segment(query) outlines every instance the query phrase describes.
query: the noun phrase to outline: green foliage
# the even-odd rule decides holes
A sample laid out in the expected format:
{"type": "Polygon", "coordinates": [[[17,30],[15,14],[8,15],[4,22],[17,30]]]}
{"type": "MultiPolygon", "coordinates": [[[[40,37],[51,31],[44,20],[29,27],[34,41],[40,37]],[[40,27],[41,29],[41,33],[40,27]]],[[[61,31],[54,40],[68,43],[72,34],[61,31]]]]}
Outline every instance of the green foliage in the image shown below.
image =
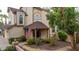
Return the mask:
{"type": "Polygon", "coordinates": [[[26,41],[26,37],[24,36],[20,36],[22,37],[13,38],[9,38],[9,44],[13,44],[12,43],[15,39],[20,42],[22,42],[26,41]]]}
{"type": "Polygon", "coordinates": [[[56,34],[52,37],[50,37],[50,44],[51,46],[55,46],[57,42],[57,39],[56,34]]]}
{"type": "Polygon", "coordinates": [[[66,41],[67,37],[67,33],[63,31],[59,31],[58,34],[58,35],[60,39],[60,40],[65,41],[66,41]]]}
{"type": "Polygon", "coordinates": [[[1,13],[3,11],[1,10],[0,9],[0,27],[2,30],[3,24],[3,17],[6,21],[8,17],[8,16],[4,14],[1,13]]]}
{"type": "Polygon", "coordinates": [[[50,12],[49,10],[48,16],[47,16],[50,21],[49,22],[50,26],[53,27],[54,27],[54,26],[59,24],[61,19],[61,12],[60,8],[53,8],[53,11],[52,8],[50,12]]]}
{"type": "Polygon", "coordinates": [[[13,44],[12,43],[14,40],[14,38],[10,38],[9,40],[9,44],[13,44]]]}
{"type": "Polygon", "coordinates": [[[73,34],[75,31],[79,31],[79,23],[78,25],[79,20],[78,22],[79,12],[75,11],[75,8],[73,7],[64,7],[63,10],[64,8],[63,17],[62,15],[61,11],[62,13],[62,11],[60,7],[58,7],[50,9],[53,11],[49,11],[48,16],[47,16],[49,20],[49,25],[53,28],[57,25],[59,30],[61,30],[65,31],[69,34],[73,34]]]}
{"type": "Polygon", "coordinates": [[[0,29],[2,29],[3,24],[4,23],[0,22],[0,29]]]}
{"type": "Polygon", "coordinates": [[[43,39],[43,43],[50,44],[51,46],[55,46],[57,42],[57,38],[55,34],[54,36],[46,39],[43,39]]]}
{"type": "Polygon", "coordinates": [[[16,51],[16,50],[13,46],[10,46],[6,47],[7,48],[3,50],[5,51],[16,51]]]}
{"type": "Polygon", "coordinates": [[[18,38],[19,43],[20,42],[22,42],[26,41],[26,37],[24,36],[22,36],[18,38]]]}
{"type": "Polygon", "coordinates": [[[43,42],[46,43],[50,43],[50,38],[46,38],[48,39],[43,39],[43,42]]]}
{"type": "Polygon", "coordinates": [[[33,38],[28,38],[27,40],[27,44],[30,45],[31,45],[35,43],[33,38]]]}
{"type": "Polygon", "coordinates": [[[44,39],[38,38],[36,39],[35,40],[35,44],[37,45],[41,45],[43,40],[44,39]]]}

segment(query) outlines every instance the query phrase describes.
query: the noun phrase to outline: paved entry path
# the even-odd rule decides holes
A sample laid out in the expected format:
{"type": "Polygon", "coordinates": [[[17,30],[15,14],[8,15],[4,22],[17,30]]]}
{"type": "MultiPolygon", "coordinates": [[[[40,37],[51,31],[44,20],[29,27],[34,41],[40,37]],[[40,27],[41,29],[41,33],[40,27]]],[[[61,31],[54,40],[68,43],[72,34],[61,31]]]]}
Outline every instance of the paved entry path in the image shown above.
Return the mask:
{"type": "Polygon", "coordinates": [[[0,36],[0,49],[2,50],[6,48],[9,44],[8,45],[8,40],[6,39],[1,35],[0,36]]]}

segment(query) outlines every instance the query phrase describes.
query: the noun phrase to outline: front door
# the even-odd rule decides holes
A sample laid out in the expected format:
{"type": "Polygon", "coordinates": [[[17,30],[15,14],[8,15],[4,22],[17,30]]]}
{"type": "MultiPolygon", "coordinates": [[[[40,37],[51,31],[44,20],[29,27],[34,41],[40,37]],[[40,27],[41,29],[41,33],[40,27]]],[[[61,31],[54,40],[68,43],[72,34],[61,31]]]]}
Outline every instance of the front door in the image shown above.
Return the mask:
{"type": "MultiPolygon", "coordinates": [[[[41,37],[41,30],[37,29],[36,32],[36,37],[39,38],[41,37]]],[[[33,30],[33,37],[35,37],[35,30],[33,30]]]]}

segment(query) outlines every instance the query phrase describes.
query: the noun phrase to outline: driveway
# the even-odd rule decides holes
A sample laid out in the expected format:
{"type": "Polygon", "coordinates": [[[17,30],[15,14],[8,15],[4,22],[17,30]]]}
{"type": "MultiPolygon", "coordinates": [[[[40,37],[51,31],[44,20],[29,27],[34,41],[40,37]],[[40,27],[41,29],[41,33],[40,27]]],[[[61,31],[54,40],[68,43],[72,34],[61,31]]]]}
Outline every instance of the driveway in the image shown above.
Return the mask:
{"type": "Polygon", "coordinates": [[[0,49],[2,50],[6,48],[9,44],[8,45],[8,40],[6,39],[1,35],[0,36],[0,49]]]}

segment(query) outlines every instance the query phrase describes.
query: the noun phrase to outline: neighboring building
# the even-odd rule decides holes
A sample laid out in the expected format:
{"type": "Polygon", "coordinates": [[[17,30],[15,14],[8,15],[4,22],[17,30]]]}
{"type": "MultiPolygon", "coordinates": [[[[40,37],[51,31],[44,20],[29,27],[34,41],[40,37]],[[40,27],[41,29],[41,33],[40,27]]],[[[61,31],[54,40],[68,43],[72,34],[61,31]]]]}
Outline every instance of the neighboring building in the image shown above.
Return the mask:
{"type": "Polygon", "coordinates": [[[7,23],[4,27],[4,34],[5,38],[8,38],[6,39],[10,38],[14,38],[19,37],[23,35],[27,36],[26,37],[26,38],[31,37],[36,37],[47,38],[52,35],[52,30],[49,26],[49,24],[46,16],[47,14],[47,10],[39,7],[21,7],[20,9],[16,9],[11,7],[8,7],[8,12],[10,20],[9,18],[9,22],[8,26],[7,23]]]}

